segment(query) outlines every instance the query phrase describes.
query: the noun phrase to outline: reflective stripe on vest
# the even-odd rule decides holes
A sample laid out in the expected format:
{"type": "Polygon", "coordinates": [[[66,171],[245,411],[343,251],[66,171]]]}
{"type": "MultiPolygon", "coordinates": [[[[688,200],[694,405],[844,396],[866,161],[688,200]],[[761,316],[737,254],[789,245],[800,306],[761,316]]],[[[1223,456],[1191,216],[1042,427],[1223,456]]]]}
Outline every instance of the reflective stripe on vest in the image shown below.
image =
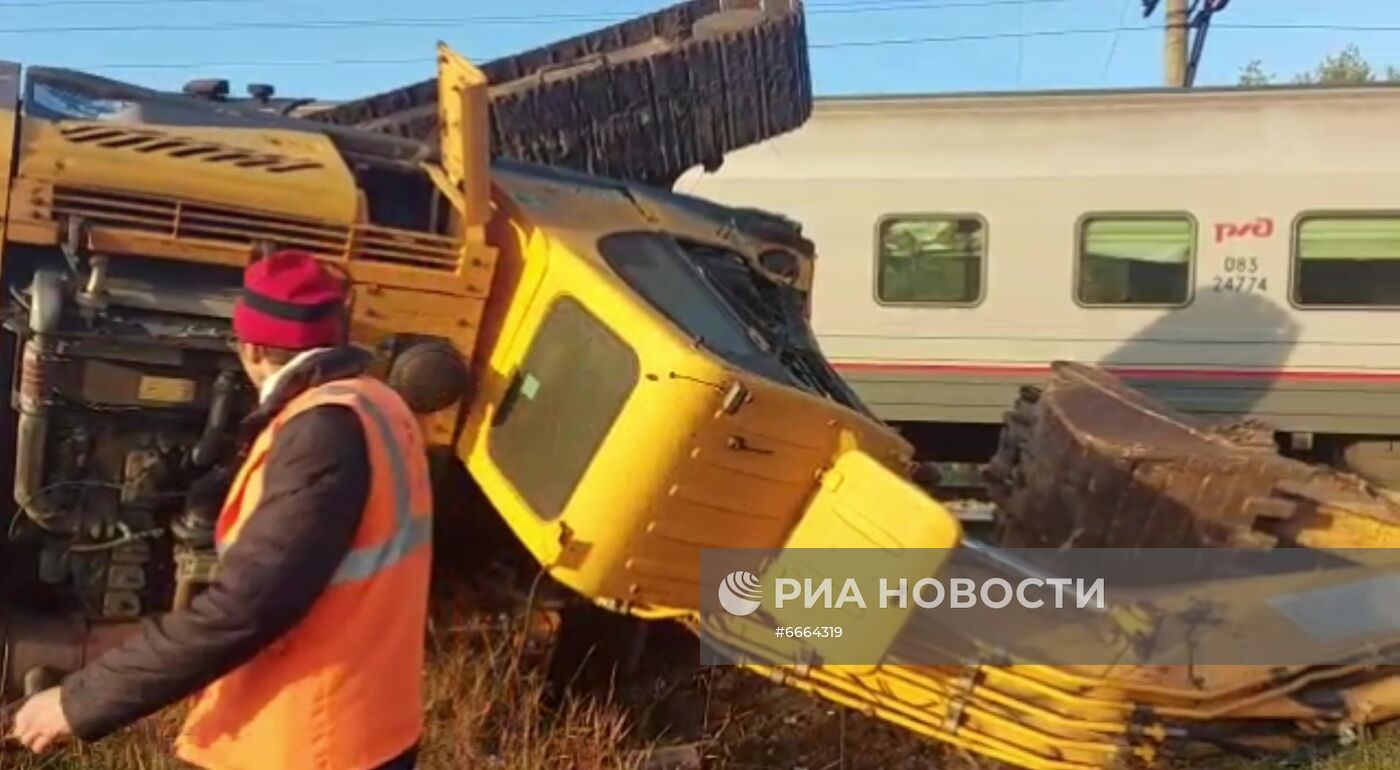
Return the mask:
{"type": "Polygon", "coordinates": [[[405,448],[398,445],[386,415],[373,403],[352,389],[332,384],[325,386],[323,392],[329,395],[349,395],[371,420],[381,435],[389,461],[389,472],[392,480],[395,526],[392,535],[382,544],[354,548],[346,555],[331,580],[332,585],[364,580],[395,565],[421,547],[430,544],[432,533],[432,520],[429,512],[415,516],[412,511],[409,474],[404,457],[405,448]]]}
{"type": "MultiPolygon", "coordinates": [[[[381,544],[352,548],[343,559],[330,581],[330,586],[366,580],[398,563],[421,547],[430,545],[432,537],[432,521],[430,513],[413,516],[409,475],[404,456],[405,448],[399,446],[386,415],[370,400],[364,398],[352,388],[331,384],[321,387],[320,392],[333,396],[349,396],[370,420],[381,437],[389,460],[389,474],[391,479],[395,526],[389,538],[381,544]]],[[[218,542],[215,549],[221,558],[233,543],[218,542]]]]}

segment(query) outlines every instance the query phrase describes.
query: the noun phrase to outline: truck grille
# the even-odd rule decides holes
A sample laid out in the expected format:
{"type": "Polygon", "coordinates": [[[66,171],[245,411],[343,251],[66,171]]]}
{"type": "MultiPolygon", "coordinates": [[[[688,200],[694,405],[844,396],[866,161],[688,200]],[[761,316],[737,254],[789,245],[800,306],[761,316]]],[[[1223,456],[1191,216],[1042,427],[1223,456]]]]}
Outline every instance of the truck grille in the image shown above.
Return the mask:
{"type": "Polygon", "coordinates": [[[271,243],[280,248],[297,248],[325,257],[454,272],[458,270],[459,246],[451,237],[366,224],[347,226],[163,198],[67,186],[55,188],[52,209],[54,218],[82,217],[92,225],[155,233],[173,238],[223,242],[252,248],[257,243],[271,243]]]}
{"type": "Polygon", "coordinates": [[[257,169],[276,175],[323,168],[323,164],[315,160],[254,151],[228,145],[171,134],[146,128],[138,129],[94,123],[69,122],[60,127],[61,134],[69,141],[80,144],[93,144],[110,149],[123,149],[147,155],[155,154],[210,163],[225,163],[242,168],[257,169]]]}

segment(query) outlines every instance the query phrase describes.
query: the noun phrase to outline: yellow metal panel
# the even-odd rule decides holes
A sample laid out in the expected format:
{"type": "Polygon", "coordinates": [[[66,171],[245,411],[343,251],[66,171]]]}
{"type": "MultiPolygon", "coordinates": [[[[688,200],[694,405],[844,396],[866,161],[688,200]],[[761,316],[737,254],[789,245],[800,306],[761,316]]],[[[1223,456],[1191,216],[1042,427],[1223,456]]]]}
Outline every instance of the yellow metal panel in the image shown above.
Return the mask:
{"type": "Polygon", "coordinates": [[[23,123],[19,176],[60,186],[86,187],[224,205],[234,209],[270,212],[328,222],[348,224],[356,221],[359,200],[353,176],[329,139],[319,134],[286,131],[195,127],[131,127],[76,121],[53,122],[30,118],[23,123]],[[245,167],[217,159],[238,154],[283,159],[277,173],[267,168],[245,167]],[[160,141],[179,142],[181,146],[168,152],[143,152],[142,147],[161,146],[160,141]],[[117,142],[123,139],[141,139],[145,145],[104,146],[101,141],[117,142]],[[125,131],[133,136],[102,140],[103,131],[125,131]],[[215,151],[193,156],[174,153],[213,147],[215,151]]]}
{"type": "MultiPolygon", "coordinates": [[[[477,331],[476,319],[480,317],[485,300],[480,298],[396,288],[364,282],[357,278],[352,288],[350,330],[351,337],[357,344],[373,347],[398,334],[412,334],[437,337],[449,342],[465,360],[470,360],[475,346],[477,331]]],[[[422,418],[422,425],[429,445],[450,446],[457,426],[459,406],[453,406],[422,418]]]]}
{"type": "MultiPolygon", "coordinates": [[[[916,486],[864,452],[850,451],[842,454],[822,477],[819,489],[785,546],[789,549],[865,548],[872,549],[937,549],[944,553],[957,546],[961,537],[959,521],[939,503],[916,486]]],[[[924,577],[936,573],[942,559],[919,575],[924,577]]]]}
{"type": "MultiPolygon", "coordinates": [[[[773,585],[780,579],[798,580],[803,586],[832,580],[838,588],[848,579],[863,585],[874,585],[884,580],[914,582],[937,574],[961,539],[961,526],[955,517],[916,486],[864,452],[853,450],[840,454],[825,473],[783,547],[763,569],[763,585],[773,585]],[[837,565],[832,563],[832,549],[862,549],[837,565]]],[[[861,633],[837,636],[767,640],[767,627],[723,628],[716,630],[732,639],[741,648],[751,648],[758,632],[771,660],[805,660],[814,654],[823,660],[885,659],[889,648],[903,629],[912,608],[899,609],[880,606],[827,608],[791,602],[769,610],[777,625],[803,627],[838,626],[861,633]]]]}
{"type": "Polygon", "coordinates": [[[486,76],[466,59],[443,44],[438,45],[439,75],[439,126],[442,167],[453,189],[460,197],[460,211],[468,240],[477,240],[472,234],[484,227],[490,215],[489,112],[486,76]]]}
{"type": "Polygon", "coordinates": [[[21,72],[19,66],[11,63],[0,62],[0,263],[3,262],[5,244],[8,239],[7,224],[13,163],[12,149],[15,144],[15,135],[18,119],[18,98],[21,72]]]}

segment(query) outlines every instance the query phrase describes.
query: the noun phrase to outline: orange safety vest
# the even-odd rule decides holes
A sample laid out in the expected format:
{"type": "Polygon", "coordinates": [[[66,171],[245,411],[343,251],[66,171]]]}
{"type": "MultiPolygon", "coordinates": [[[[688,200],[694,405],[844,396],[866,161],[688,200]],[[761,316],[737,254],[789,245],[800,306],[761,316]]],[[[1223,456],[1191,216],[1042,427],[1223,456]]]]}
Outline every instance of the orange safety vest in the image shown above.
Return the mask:
{"type": "Polygon", "coordinates": [[[257,437],[228,494],[216,528],[216,543],[221,553],[235,541],[260,501],[267,455],[283,424],[307,409],[333,403],[351,408],[364,426],[371,471],[368,500],[350,552],[304,618],[273,645],[205,689],[198,698],[175,745],[179,758],[209,770],[367,770],[396,758],[421,738],[423,724],[421,691],[431,551],[431,498],[424,441],[415,416],[388,386],[369,377],[320,384],[292,400],[257,437]]]}

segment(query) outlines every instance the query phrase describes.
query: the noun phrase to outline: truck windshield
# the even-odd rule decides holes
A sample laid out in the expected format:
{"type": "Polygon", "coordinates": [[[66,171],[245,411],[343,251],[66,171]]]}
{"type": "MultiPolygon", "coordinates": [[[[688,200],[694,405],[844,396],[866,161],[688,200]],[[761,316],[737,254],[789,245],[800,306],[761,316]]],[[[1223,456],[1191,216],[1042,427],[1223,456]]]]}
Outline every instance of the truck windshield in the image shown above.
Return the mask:
{"type": "Polygon", "coordinates": [[[629,286],[701,345],[732,364],[785,385],[799,387],[864,412],[864,407],[822,357],[801,313],[801,299],[791,288],[779,285],[757,272],[741,255],[721,247],[681,243],[661,233],[624,233],[605,236],[599,243],[600,254],[629,286]]]}
{"type": "Polygon", "coordinates": [[[599,251],[610,266],[630,287],[677,326],[712,352],[734,365],[786,384],[794,384],[789,376],[772,356],[761,336],[745,325],[710,284],[673,239],[651,233],[623,233],[606,236],[599,243],[599,251]]]}

